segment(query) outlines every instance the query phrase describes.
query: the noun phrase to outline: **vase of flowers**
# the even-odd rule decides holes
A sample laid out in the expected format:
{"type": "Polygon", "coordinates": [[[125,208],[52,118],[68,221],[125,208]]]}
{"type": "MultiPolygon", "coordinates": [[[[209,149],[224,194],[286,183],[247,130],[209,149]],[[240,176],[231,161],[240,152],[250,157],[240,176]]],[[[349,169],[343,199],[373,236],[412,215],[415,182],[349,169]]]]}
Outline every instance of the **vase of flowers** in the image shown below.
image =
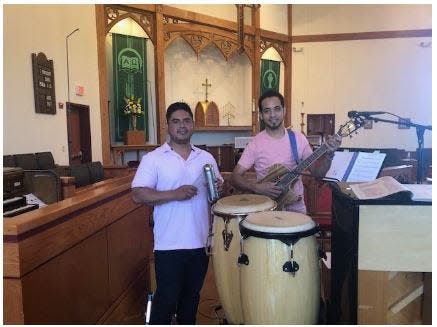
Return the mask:
{"type": "Polygon", "coordinates": [[[130,98],[124,97],[126,104],[123,110],[124,114],[129,116],[130,126],[130,130],[136,130],[137,122],[137,117],[143,114],[143,112],[141,104],[141,99],[143,98],[136,98],[132,95],[130,98]]]}
{"type": "Polygon", "coordinates": [[[123,109],[123,113],[128,116],[129,120],[129,130],[126,131],[125,136],[125,144],[130,145],[141,145],[145,144],[145,135],[144,131],[136,130],[137,126],[137,117],[143,115],[144,113],[143,109],[141,105],[141,98],[136,98],[134,95],[128,98],[124,97],[126,104],[123,109]]]}

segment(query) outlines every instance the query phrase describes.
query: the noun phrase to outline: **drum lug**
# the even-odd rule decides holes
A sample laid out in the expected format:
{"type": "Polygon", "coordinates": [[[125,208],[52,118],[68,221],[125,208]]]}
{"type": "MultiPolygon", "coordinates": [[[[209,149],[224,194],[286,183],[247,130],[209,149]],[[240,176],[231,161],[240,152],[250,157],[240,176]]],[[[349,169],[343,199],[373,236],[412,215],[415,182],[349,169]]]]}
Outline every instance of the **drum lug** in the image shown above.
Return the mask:
{"type": "Polygon", "coordinates": [[[223,240],[224,246],[224,250],[227,251],[228,251],[233,237],[233,231],[227,232],[227,227],[226,229],[222,231],[223,240]]]}
{"type": "Polygon", "coordinates": [[[249,261],[248,257],[245,253],[241,253],[239,257],[238,258],[238,264],[242,264],[249,265],[249,261]]]}
{"type": "Polygon", "coordinates": [[[297,272],[299,269],[299,264],[295,261],[288,261],[284,263],[283,267],[283,271],[286,272],[292,273],[292,274],[294,278],[295,272],[297,272]]]}

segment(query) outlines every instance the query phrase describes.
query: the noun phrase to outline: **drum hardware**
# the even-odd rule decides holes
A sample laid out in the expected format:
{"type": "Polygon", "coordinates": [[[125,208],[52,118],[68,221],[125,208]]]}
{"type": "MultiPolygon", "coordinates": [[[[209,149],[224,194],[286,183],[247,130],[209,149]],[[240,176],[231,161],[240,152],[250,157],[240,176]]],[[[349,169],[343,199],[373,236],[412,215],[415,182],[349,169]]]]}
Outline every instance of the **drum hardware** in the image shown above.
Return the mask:
{"type": "MultiPolygon", "coordinates": [[[[237,263],[241,265],[241,264],[248,265],[249,265],[249,259],[247,255],[245,254],[243,249],[244,245],[244,239],[242,236],[240,239],[240,254],[238,258],[237,263]]],[[[240,230],[241,228],[241,221],[240,223],[240,230]]]]}
{"type": "Polygon", "coordinates": [[[283,267],[282,268],[284,272],[288,272],[292,274],[293,277],[295,277],[295,273],[299,270],[299,264],[295,261],[293,259],[293,245],[289,245],[290,247],[290,260],[284,263],[283,267]]]}
{"type": "Polygon", "coordinates": [[[233,237],[233,232],[231,231],[228,232],[228,229],[229,219],[224,219],[225,223],[225,227],[222,232],[223,242],[225,252],[226,251],[228,251],[233,237]]]}
{"type": "MultiPolygon", "coordinates": [[[[249,265],[249,260],[248,256],[244,253],[244,239],[248,236],[241,234],[240,241],[240,254],[237,260],[237,263],[240,265],[244,264],[245,265],[249,265]]],[[[244,220],[244,219],[240,221],[239,224],[240,234],[242,228],[241,224],[244,220]]]]}
{"type": "Polygon", "coordinates": [[[207,256],[211,256],[213,255],[212,246],[212,241],[214,234],[212,230],[214,213],[213,214],[213,210],[211,207],[210,211],[209,224],[209,228],[206,242],[205,247],[205,251],[207,256]]]}

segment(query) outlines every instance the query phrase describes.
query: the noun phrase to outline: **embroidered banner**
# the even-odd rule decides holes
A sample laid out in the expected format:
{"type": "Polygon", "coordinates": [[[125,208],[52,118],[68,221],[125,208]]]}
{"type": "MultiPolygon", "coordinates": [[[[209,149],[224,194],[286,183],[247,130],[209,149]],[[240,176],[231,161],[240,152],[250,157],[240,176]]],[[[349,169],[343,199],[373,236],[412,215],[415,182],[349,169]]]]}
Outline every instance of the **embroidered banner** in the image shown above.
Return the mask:
{"type": "Polygon", "coordinates": [[[113,111],[115,135],[115,141],[123,141],[124,137],[125,131],[132,129],[130,116],[124,113],[126,105],[126,99],[133,99],[141,104],[142,114],[137,116],[136,125],[136,130],[145,130],[145,136],[147,139],[148,133],[147,127],[148,125],[147,77],[146,46],[147,39],[137,37],[112,33],[113,57],[113,71],[114,93],[114,102],[113,111]]]}
{"type": "MultiPolygon", "coordinates": [[[[275,61],[263,59],[261,61],[260,91],[260,95],[261,95],[268,90],[272,89],[279,92],[280,70],[280,61],[275,61]]],[[[263,130],[265,127],[263,121],[260,121],[260,130],[263,130]]]]}

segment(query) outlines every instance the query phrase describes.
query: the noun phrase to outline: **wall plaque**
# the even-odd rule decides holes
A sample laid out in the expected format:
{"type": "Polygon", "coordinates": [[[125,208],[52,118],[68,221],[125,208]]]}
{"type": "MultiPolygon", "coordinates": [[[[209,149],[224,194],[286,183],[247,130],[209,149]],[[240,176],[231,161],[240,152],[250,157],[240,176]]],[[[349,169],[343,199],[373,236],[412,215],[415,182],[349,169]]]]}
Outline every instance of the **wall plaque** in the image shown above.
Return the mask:
{"type": "Polygon", "coordinates": [[[35,109],[35,113],[56,114],[56,110],[55,87],[54,75],[53,60],[48,60],[44,53],[41,52],[37,55],[32,52],[32,63],[33,77],[34,89],[35,109]]]}

